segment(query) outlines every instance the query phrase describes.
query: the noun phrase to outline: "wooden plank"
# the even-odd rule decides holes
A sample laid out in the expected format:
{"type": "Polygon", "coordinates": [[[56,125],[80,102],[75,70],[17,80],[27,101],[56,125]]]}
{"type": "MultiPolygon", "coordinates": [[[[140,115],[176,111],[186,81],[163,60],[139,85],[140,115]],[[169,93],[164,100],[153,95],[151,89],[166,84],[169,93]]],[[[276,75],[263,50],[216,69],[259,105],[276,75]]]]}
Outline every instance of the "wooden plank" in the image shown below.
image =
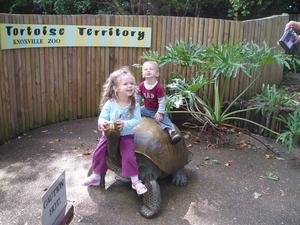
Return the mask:
{"type": "MultiPolygon", "coordinates": [[[[242,22],[242,26],[241,29],[243,33],[241,38],[245,43],[249,42],[249,39],[251,35],[252,35],[250,30],[251,26],[250,27],[251,23],[249,22],[242,22]]],[[[240,82],[239,85],[240,88],[239,93],[245,89],[249,84],[249,77],[245,75],[243,75],[239,81],[240,82]]],[[[243,97],[247,97],[247,93],[245,93],[243,97]]]]}
{"type": "MultiPolygon", "coordinates": [[[[105,70],[103,80],[105,82],[111,72],[111,68],[112,62],[110,55],[111,56],[110,50],[111,52],[111,48],[106,48],[105,51],[105,60],[104,64],[105,70]]],[[[111,16],[107,16],[109,15],[105,16],[104,21],[105,25],[107,26],[111,24],[110,21],[111,23],[111,16]]]]}
{"type": "MultiPolygon", "coordinates": [[[[167,27],[167,22],[166,17],[160,16],[158,18],[158,28],[157,26],[158,38],[157,36],[158,42],[161,44],[158,44],[157,49],[159,55],[163,55],[165,52],[165,48],[167,43],[166,42],[167,30],[166,25],[167,27]]],[[[166,80],[170,81],[170,75],[168,74],[166,66],[164,66],[160,68],[160,72],[164,78],[166,80]]]]}
{"type": "MultiPolygon", "coordinates": [[[[62,89],[63,99],[63,107],[61,111],[63,114],[64,115],[60,118],[64,120],[71,119],[70,114],[70,103],[69,88],[70,90],[69,84],[69,80],[71,75],[68,73],[71,73],[71,66],[70,64],[71,58],[68,57],[68,55],[71,50],[70,46],[66,48],[62,48],[62,53],[61,70],[61,74],[63,81],[62,89]]],[[[60,18],[61,24],[66,24],[64,25],[70,24],[70,17],[65,15],[60,18]]]]}
{"type": "MultiPolygon", "coordinates": [[[[214,27],[214,19],[208,19],[207,21],[207,25],[206,46],[209,47],[211,46],[213,37],[214,27]]],[[[213,84],[207,86],[207,91],[208,99],[211,101],[213,101],[214,95],[214,88],[213,84]]],[[[211,79],[213,75],[210,73],[208,73],[207,76],[209,76],[211,79]]]]}
{"type": "MultiPolygon", "coordinates": [[[[84,117],[90,117],[91,115],[92,104],[94,95],[91,93],[93,84],[91,83],[92,79],[92,65],[93,67],[92,55],[93,47],[87,47],[86,50],[86,57],[87,60],[86,65],[86,88],[85,86],[86,92],[86,115],[85,113],[84,117]]],[[[87,25],[94,25],[92,21],[92,15],[87,15],[86,21],[87,25]]],[[[82,74],[82,76],[85,76],[85,74],[82,74]]]]}
{"type": "MultiPolygon", "coordinates": [[[[167,17],[166,20],[166,25],[165,29],[166,35],[165,46],[167,46],[172,42],[173,30],[172,25],[173,27],[173,17],[167,17]]],[[[169,75],[167,76],[170,77],[171,71],[171,65],[166,65],[165,67],[164,65],[165,73],[169,75]]],[[[166,54],[166,49],[165,47],[163,53],[166,54]]]]}
{"type": "MultiPolygon", "coordinates": [[[[127,52],[128,61],[128,65],[131,69],[133,71],[131,67],[134,63],[137,63],[137,61],[136,61],[134,52],[135,52],[137,48],[127,48],[126,47],[125,52],[127,52]]],[[[135,22],[134,24],[135,19],[134,21],[135,16],[126,16],[126,25],[130,27],[135,27],[135,22]]]]}
{"type": "MultiPolygon", "coordinates": [[[[22,116],[22,128],[21,132],[25,131],[27,129],[28,119],[26,107],[27,107],[26,100],[26,74],[25,55],[25,51],[24,51],[21,49],[17,51],[21,52],[20,53],[19,62],[20,60],[20,80],[19,78],[20,85],[21,99],[20,104],[22,116]]],[[[25,23],[24,21],[24,17],[21,15],[19,15],[18,18],[18,23],[25,23]]]]}
{"type": "MultiPolygon", "coordinates": [[[[9,112],[7,119],[10,119],[6,122],[8,122],[9,127],[9,136],[13,136],[17,134],[16,125],[18,119],[16,111],[16,106],[17,102],[15,88],[16,90],[15,83],[15,71],[14,52],[12,51],[5,51],[4,54],[6,61],[4,65],[7,69],[4,71],[8,74],[6,74],[6,79],[5,79],[8,84],[8,92],[6,97],[7,103],[6,101],[7,106],[8,114],[9,112]]],[[[13,17],[8,17],[10,23],[13,23],[13,17]]]]}
{"type": "MultiPolygon", "coordinates": [[[[97,115],[99,112],[99,105],[101,97],[101,90],[103,85],[105,81],[105,62],[106,48],[97,48],[96,55],[96,72],[97,76],[96,77],[96,98],[97,100],[96,105],[98,110],[95,111],[97,115]]],[[[97,17],[96,21],[97,25],[105,25],[105,17],[103,16],[97,16],[97,17]]]]}
{"type": "MultiPolygon", "coordinates": [[[[34,78],[33,82],[34,90],[33,96],[34,94],[36,98],[34,103],[35,105],[34,109],[35,113],[34,118],[34,127],[40,127],[42,124],[42,119],[41,102],[41,98],[42,94],[41,93],[41,85],[40,68],[41,64],[40,61],[39,52],[40,52],[42,48],[34,48],[32,54],[33,54],[32,57],[32,66],[34,69],[34,78]]],[[[38,15],[33,15],[32,22],[32,23],[37,24],[40,22],[38,20],[40,16],[38,15]]]]}
{"type": "MultiPolygon", "coordinates": [[[[37,57],[39,57],[39,64],[40,68],[39,72],[40,86],[40,109],[41,113],[40,118],[41,121],[40,126],[43,125],[47,124],[47,112],[46,93],[46,88],[45,61],[45,48],[41,48],[40,47],[39,52],[37,57]]],[[[40,24],[44,24],[45,22],[45,17],[39,16],[37,16],[37,22],[40,24]]]]}
{"type": "MultiPolygon", "coordinates": [[[[137,51],[137,55],[138,57],[136,63],[139,64],[143,64],[141,63],[145,60],[142,57],[144,49],[142,48],[138,48],[137,51]]],[[[143,25],[143,16],[137,15],[139,16],[135,16],[137,21],[136,22],[136,23],[138,27],[142,27],[143,25]]],[[[151,38],[151,48],[147,49],[148,50],[152,49],[153,43],[151,38]]],[[[140,77],[139,75],[138,77],[139,79],[137,79],[138,83],[140,81],[140,77]]],[[[139,70],[138,71],[139,73],[139,70]]]]}
{"type": "MultiPolygon", "coordinates": [[[[216,35],[216,40],[215,42],[218,47],[221,47],[222,44],[226,42],[225,40],[224,42],[224,35],[225,25],[225,21],[223,20],[218,20],[218,35],[216,35]]],[[[224,87],[225,85],[225,81],[224,77],[222,77],[219,79],[219,83],[220,87],[224,87]]],[[[224,97],[224,102],[226,99],[224,95],[224,97]]]]}
{"type": "MultiPolygon", "coordinates": [[[[262,83],[262,70],[260,67],[255,73],[255,77],[258,76],[260,76],[259,77],[253,86],[255,87],[253,89],[250,96],[253,96],[256,92],[256,91],[261,89],[262,83]]],[[[256,33],[255,40],[256,38],[256,43],[261,46],[262,40],[262,22],[261,20],[257,20],[256,23],[256,30],[255,35],[256,33]]]]}
{"type": "MultiPolygon", "coordinates": [[[[82,94],[83,87],[82,78],[83,68],[83,64],[85,64],[85,61],[84,56],[83,56],[81,47],[77,47],[76,61],[77,67],[77,94],[78,92],[77,99],[77,115],[76,113],[77,118],[82,118],[83,116],[83,92],[82,94]]],[[[82,21],[83,17],[79,16],[76,16],[76,24],[78,25],[82,25],[82,21]]]]}
{"type": "MultiPolygon", "coordinates": [[[[80,108],[82,113],[79,118],[86,118],[87,116],[87,105],[89,104],[89,100],[91,99],[87,99],[87,86],[90,76],[88,79],[87,68],[88,67],[87,64],[89,63],[88,56],[88,47],[80,47],[81,57],[80,55],[81,60],[82,61],[77,63],[80,64],[81,70],[79,75],[81,80],[81,86],[79,90],[81,93],[81,104],[80,108]]],[[[87,25],[87,19],[88,15],[82,15],[77,17],[80,18],[81,16],[81,25],[87,25]]]]}
{"type": "MultiPolygon", "coordinates": [[[[239,83],[243,76],[245,76],[245,74],[242,74],[241,71],[240,71],[235,78],[231,79],[232,81],[232,86],[229,88],[232,90],[230,98],[230,100],[232,100],[236,97],[237,97],[240,91],[240,88],[239,83]]],[[[240,21],[236,21],[234,24],[235,28],[234,39],[233,43],[236,44],[238,44],[240,41],[240,30],[241,23],[240,21]]]]}
{"type": "MultiPolygon", "coordinates": [[[[25,105],[24,110],[25,108],[26,115],[25,120],[26,118],[26,130],[32,127],[33,122],[31,121],[33,120],[32,113],[32,94],[31,75],[30,55],[30,49],[26,48],[28,49],[23,49],[24,54],[23,63],[25,64],[23,64],[25,71],[25,80],[23,90],[24,88],[25,105]]],[[[23,20],[25,24],[30,22],[28,16],[24,15],[25,16],[22,16],[24,20],[23,20]]]]}
{"type": "MultiPolygon", "coordinates": [[[[234,82],[232,78],[231,79],[224,77],[224,83],[228,82],[227,83],[228,87],[224,94],[224,101],[229,101],[227,100],[231,99],[233,89],[232,91],[232,89],[234,85],[234,82]]],[[[227,40],[229,45],[232,45],[233,43],[235,28],[235,21],[229,21],[228,34],[228,38],[227,40]]]]}
{"type": "MultiPolygon", "coordinates": [[[[96,111],[95,113],[96,107],[96,65],[96,59],[95,54],[97,47],[93,47],[89,49],[90,51],[90,59],[89,63],[90,67],[89,66],[89,71],[91,74],[90,85],[90,89],[88,89],[88,94],[87,98],[90,98],[90,105],[88,109],[88,117],[92,117],[92,116],[96,115],[96,111]]],[[[94,16],[90,15],[89,17],[89,21],[88,21],[90,25],[96,26],[96,16],[94,16]]]]}
{"type": "MultiPolygon", "coordinates": [[[[4,103],[4,97],[2,93],[4,89],[3,86],[4,82],[3,77],[4,79],[3,73],[4,75],[3,69],[4,71],[3,55],[4,51],[0,51],[0,103],[1,101],[0,108],[0,145],[4,143],[6,139],[8,139],[7,135],[5,133],[4,115],[5,111],[3,101],[4,103]]],[[[4,23],[5,19],[5,16],[2,14],[0,14],[0,22],[3,23],[4,23]]],[[[2,48],[1,44],[0,42],[0,47],[2,48]]]]}
{"type": "MultiPolygon", "coordinates": [[[[77,69],[78,47],[72,47],[68,52],[68,58],[70,59],[68,68],[70,68],[69,77],[69,83],[68,81],[69,87],[69,91],[68,96],[69,94],[70,112],[70,119],[76,119],[78,114],[77,113],[78,110],[77,109],[78,102],[77,101],[78,97],[77,96],[79,95],[77,86],[78,80],[77,76],[78,72],[77,69]]],[[[72,15],[70,16],[71,24],[76,24],[76,15],[72,15]]]]}
{"type": "MultiPolygon", "coordinates": [[[[186,17],[180,17],[180,39],[182,42],[186,42],[188,37],[188,32],[187,34],[188,27],[186,27],[186,17]]],[[[183,67],[179,67],[179,71],[184,75],[184,77],[188,78],[187,73],[187,69],[183,67]]]]}
{"type": "MultiPolygon", "coordinates": [[[[9,133],[8,116],[9,112],[7,108],[7,104],[6,102],[8,97],[7,96],[6,91],[7,81],[5,75],[5,71],[7,67],[5,65],[5,52],[4,50],[0,52],[0,98],[1,102],[0,111],[1,116],[0,119],[0,126],[1,124],[0,131],[1,131],[0,142],[2,143],[6,140],[10,138],[11,138],[12,134],[9,133]]],[[[1,18],[1,22],[6,23],[8,22],[8,16],[6,15],[0,17],[1,18]]]]}
{"type": "MultiPolygon", "coordinates": [[[[57,65],[56,70],[57,78],[56,87],[57,85],[56,92],[56,100],[58,109],[57,110],[56,121],[63,121],[65,117],[64,115],[65,113],[65,105],[64,86],[64,80],[65,82],[64,76],[65,76],[63,68],[64,66],[63,52],[66,50],[62,47],[58,47],[56,48],[55,48],[57,56],[57,65]]],[[[55,17],[55,21],[57,25],[63,24],[63,17],[62,15],[58,15],[56,16],[55,17]]]]}
{"type": "MultiPolygon", "coordinates": [[[[32,122],[31,120],[30,128],[34,128],[38,127],[38,98],[37,94],[36,73],[38,68],[35,66],[37,58],[35,56],[35,52],[39,50],[31,47],[29,50],[28,48],[29,60],[30,70],[29,74],[26,75],[29,76],[29,82],[31,87],[29,87],[29,90],[31,90],[31,94],[29,91],[29,98],[31,99],[32,103],[32,112],[31,110],[30,115],[32,118],[32,122]]],[[[27,15],[29,24],[35,24],[35,20],[34,15],[27,15]]]]}

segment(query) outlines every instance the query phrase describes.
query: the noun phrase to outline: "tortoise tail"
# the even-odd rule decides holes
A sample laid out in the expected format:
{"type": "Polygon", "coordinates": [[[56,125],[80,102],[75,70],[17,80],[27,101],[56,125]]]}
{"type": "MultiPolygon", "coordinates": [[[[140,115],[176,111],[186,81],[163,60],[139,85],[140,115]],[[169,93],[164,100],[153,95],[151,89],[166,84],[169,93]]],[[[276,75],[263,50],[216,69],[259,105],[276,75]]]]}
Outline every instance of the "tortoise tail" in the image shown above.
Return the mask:
{"type": "Polygon", "coordinates": [[[150,181],[146,181],[145,184],[148,190],[143,196],[142,198],[143,204],[140,210],[140,213],[143,217],[148,218],[152,218],[156,216],[159,213],[161,204],[161,198],[160,187],[157,181],[155,180],[148,180],[150,181]]]}

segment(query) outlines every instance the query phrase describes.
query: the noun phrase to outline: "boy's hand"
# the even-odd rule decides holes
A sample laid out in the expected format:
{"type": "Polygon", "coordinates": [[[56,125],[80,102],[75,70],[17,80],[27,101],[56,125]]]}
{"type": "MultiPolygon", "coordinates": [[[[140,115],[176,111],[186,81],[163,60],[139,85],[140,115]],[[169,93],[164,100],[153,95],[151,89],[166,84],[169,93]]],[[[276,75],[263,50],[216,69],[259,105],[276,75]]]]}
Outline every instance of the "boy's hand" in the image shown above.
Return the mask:
{"type": "Polygon", "coordinates": [[[157,123],[159,123],[163,118],[163,114],[162,114],[158,112],[156,113],[154,118],[157,123]]]}

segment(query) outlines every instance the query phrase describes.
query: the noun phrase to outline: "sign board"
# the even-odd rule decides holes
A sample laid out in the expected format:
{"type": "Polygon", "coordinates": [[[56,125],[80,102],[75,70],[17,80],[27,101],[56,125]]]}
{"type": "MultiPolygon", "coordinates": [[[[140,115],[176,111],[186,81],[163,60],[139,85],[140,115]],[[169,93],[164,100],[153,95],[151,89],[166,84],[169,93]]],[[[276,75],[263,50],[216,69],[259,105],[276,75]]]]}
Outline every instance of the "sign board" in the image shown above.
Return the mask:
{"type": "Polygon", "coordinates": [[[65,172],[65,170],[51,186],[43,196],[42,199],[42,225],[52,225],[56,223],[56,221],[60,215],[65,213],[61,213],[65,210],[67,204],[66,191],[65,172]]]}
{"type": "Polygon", "coordinates": [[[151,48],[151,27],[136,27],[114,26],[99,26],[77,25],[62,25],[40,24],[0,24],[1,42],[1,49],[33,48],[44,47],[123,47],[136,47],[151,48]]]}

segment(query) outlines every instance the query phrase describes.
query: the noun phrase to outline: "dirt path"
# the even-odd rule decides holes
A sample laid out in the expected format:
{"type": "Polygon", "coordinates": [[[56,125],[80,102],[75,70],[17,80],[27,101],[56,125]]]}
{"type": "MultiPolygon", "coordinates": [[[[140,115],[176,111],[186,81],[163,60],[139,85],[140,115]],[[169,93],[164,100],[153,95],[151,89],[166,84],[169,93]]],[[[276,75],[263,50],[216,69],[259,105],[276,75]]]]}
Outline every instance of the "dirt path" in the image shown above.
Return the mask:
{"type": "MultiPolygon", "coordinates": [[[[162,209],[158,217],[150,220],[142,218],[139,213],[140,200],[127,184],[114,182],[114,173],[109,173],[107,177],[108,189],[104,192],[96,188],[88,188],[81,186],[81,181],[86,175],[91,162],[91,155],[83,155],[84,150],[89,152],[96,146],[98,134],[96,130],[96,118],[86,119],[61,123],[33,130],[0,147],[0,225],[6,225],[10,224],[31,225],[40,224],[42,204],[41,199],[45,189],[53,182],[62,171],[66,170],[67,184],[67,197],[70,203],[75,206],[75,215],[72,225],[87,224],[114,225],[114,224],[131,225],[135,224],[192,225],[267,225],[275,224],[294,225],[300,225],[300,161],[296,156],[300,149],[296,150],[294,156],[287,156],[283,154],[279,157],[272,156],[262,145],[246,136],[240,135],[232,135],[226,146],[221,148],[209,142],[209,138],[200,137],[200,142],[193,144],[190,148],[193,153],[193,159],[187,167],[190,182],[184,187],[175,187],[169,184],[168,180],[161,181],[162,199],[162,209]],[[280,180],[273,180],[265,177],[271,173],[280,180]]],[[[264,142],[271,144],[279,152],[283,150],[281,146],[262,138],[264,142]]]]}

